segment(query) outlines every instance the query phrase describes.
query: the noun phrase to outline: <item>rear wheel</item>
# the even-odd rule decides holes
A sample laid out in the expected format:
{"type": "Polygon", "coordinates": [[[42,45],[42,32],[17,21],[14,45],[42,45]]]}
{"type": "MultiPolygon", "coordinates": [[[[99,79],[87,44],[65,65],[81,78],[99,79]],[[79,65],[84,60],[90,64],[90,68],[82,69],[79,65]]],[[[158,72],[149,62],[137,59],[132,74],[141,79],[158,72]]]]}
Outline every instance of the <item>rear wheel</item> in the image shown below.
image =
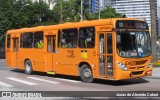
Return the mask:
{"type": "Polygon", "coordinates": [[[32,74],[33,73],[32,64],[30,60],[26,60],[24,65],[25,67],[25,73],[28,74],[32,74]]]}
{"type": "Polygon", "coordinates": [[[83,82],[89,83],[93,82],[93,77],[91,69],[88,65],[84,64],[84,66],[83,64],[80,70],[80,76],[83,82]]]}

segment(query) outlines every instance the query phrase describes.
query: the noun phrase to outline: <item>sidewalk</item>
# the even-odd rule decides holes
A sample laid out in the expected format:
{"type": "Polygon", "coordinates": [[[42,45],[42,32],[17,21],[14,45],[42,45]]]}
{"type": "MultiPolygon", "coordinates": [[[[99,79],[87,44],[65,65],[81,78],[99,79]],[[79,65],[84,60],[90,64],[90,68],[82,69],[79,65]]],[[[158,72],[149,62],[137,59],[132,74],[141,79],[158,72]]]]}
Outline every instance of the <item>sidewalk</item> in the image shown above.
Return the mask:
{"type": "Polygon", "coordinates": [[[1,62],[5,63],[5,59],[0,59],[0,63],[3,63],[1,62]]]}
{"type": "Polygon", "coordinates": [[[160,67],[153,67],[153,68],[152,76],[150,77],[159,78],[160,78],[160,67]]]}

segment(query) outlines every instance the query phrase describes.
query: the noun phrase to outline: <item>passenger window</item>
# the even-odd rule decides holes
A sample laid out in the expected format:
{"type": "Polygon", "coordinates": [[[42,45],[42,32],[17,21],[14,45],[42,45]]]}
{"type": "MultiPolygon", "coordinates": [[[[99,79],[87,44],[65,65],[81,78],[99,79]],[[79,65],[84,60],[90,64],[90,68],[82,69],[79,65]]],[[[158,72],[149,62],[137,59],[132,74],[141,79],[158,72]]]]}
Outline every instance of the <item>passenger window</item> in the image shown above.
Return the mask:
{"type": "Polygon", "coordinates": [[[113,48],[112,45],[112,34],[110,33],[108,34],[107,35],[107,52],[108,54],[112,54],[113,50],[111,49],[113,48]]]}
{"type": "Polygon", "coordinates": [[[99,35],[99,49],[101,54],[104,54],[104,49],[105,51],[104,46],[104,34],[102,33],[100,34],[99,35]]]}
{"type": "Polygon", "coordinates": [[[16,52],[17,52],[19,47],[18,48],[19,42],[19,38],[13,38],[13,51],[16,52]]]}
{"type": "Polygon", "coordinates": [[[7,36],[7,48],[11,48],[10,47],[11,35],[9,33],[7,36]]]}
{"type": "Polygon", "coordinates": [[[43,39],[43,34],[45,33],[41,32],[35,32],[34,35],[34,48],[43,48],[44,44],[43,39]]]}
{"type": "Polygon", "coordinates": [[[31,32],[26,32],[28,33],[24,33],[23,36],[23,48],[32,48],[33,46],[33,33],[31,32]]]}
{"type": "Polygon", "coordinates": [[[77,46],[77,42],[78,30],[76,29],[64,29],[63,31],[62,29],[62,34],[61,47],[64,48],[76,48],[77,46]]]}
{"type": "Polygon", "coordinates": [[[23,46],[23,39],[22,41],[23,36],[21,32],[20,39],[20,48],[24,47],[23,46]]]}
{"type": "Polygon", "coordinates": [[[52,51],[52,43],[51,45],[52,39],[51,41],[52,37],[47,37],[47,49],[48,53],[51,53],[52,51]]]}
{"type": "Polygon", "coordinates": [[[59,29],[58,34],[58,42],[57,47],[60,48],[61,44],[61,31],[59,29]]]}
{"type": "Polygon", "coordinates": [[[80,28],[79,33],[79,47],[82,48],[94,48],[95,46],[95,31],[94,27],[87,27],[85,28],[80,28]]]}

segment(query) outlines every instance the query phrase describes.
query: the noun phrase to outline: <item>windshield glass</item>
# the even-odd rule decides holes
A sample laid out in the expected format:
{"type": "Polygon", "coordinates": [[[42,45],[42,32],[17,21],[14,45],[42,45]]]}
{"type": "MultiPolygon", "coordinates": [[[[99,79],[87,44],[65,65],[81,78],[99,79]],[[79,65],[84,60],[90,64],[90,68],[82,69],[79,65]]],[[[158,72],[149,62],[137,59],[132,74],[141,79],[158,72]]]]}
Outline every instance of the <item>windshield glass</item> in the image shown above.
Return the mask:
{"type": "Polygon", "coordinates": [[[150,37],[148,32],[140,31],[142,32],[128,31],[118,31],[117,34],[117,53],[122,57],[145,57],[150,55],[151,53],[150,41],[150,37]]]}

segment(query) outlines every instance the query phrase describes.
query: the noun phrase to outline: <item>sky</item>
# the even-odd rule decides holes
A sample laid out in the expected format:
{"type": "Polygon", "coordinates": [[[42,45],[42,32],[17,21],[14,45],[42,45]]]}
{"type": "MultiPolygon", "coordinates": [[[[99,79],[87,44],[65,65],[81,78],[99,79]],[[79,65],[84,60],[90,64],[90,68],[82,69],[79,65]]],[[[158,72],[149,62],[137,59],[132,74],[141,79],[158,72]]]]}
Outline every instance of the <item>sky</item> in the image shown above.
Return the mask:
{"type": "Polygon", "coordinates": [[[157,0],[158,4],[159,7],[160,5],[160,0],[157,0]]]}

